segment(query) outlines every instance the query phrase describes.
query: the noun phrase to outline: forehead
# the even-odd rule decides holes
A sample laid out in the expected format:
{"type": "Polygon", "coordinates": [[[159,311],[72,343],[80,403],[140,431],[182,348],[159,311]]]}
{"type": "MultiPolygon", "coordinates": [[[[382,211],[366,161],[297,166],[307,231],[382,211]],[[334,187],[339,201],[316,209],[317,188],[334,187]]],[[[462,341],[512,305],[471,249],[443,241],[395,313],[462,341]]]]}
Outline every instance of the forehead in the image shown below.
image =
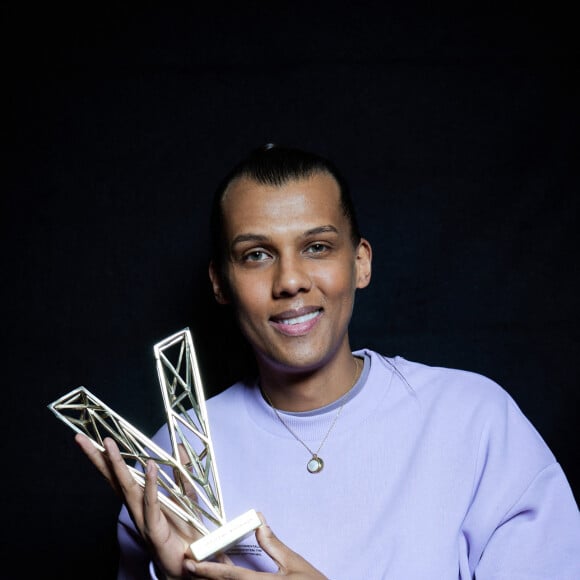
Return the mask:
{"type": "Polygon", "coordinates": [[[260,228],[265,229],[287,228],[291,227],[302,229],[331,224],[340,229],[346,221],[341,205],[339,186],[334,178],[326,173],[317,173],[309,177],[288,181],[280,185],[261,184],[246,177],[235,180],[228,186],[222,199],[222,209],[226,231],[231,235],[233,230],[260,228]]]}

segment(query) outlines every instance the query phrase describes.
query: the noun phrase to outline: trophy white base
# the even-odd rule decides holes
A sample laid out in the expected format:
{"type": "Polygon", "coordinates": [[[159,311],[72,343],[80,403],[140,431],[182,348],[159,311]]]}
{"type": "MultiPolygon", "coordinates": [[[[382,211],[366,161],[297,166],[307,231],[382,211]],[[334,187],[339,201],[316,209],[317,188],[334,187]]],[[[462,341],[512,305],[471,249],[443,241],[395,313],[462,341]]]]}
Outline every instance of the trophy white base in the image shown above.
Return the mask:
{"type": "Polygon", "coordinates": [[[252,509],[233,519],[190,545],[190,549],[196,560],[201,561],[226,550],[237,543],[260,526],[261,522],[256,511],[252,509]]]}

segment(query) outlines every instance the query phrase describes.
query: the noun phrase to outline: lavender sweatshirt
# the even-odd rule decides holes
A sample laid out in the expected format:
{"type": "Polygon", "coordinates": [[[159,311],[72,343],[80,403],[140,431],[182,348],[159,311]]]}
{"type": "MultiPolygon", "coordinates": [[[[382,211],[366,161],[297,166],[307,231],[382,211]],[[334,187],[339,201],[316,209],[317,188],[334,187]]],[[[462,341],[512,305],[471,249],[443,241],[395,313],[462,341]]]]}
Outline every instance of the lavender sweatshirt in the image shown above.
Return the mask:
{"type": "MultiPolygon", "coordinates": [[[[418,364],[399,357],[388,359],[368,349],[355,353],[366,361],[360,379],[343,400],[309,413],[282,413],[285,423],[313,450],[317,450],[343,403],[342,411],[318,455],[324,460],[324,470],[312,475],[305,467],[311,455],[284,426],[261,395],[258,386],[238,383],[208,401],[209,420],[227,516],[229,520],[251,508],[261,511],[278,537],[332,580],[431,580],[435,579],[580,580],[580,514],[564,473],[543,440],[505,391],[489,379],[474,373],[418,364]]],[[[150,560],[124,509],[119,518],[120,579],[149,578],[150,560]]],[[[263,571],[276,571],[271,559],[261,550],[252,536],[231,551],[232,558],[241,565],[263,571]]],[[[163,447],[170,448],[165,427],[153,439],[163,447]]]]}

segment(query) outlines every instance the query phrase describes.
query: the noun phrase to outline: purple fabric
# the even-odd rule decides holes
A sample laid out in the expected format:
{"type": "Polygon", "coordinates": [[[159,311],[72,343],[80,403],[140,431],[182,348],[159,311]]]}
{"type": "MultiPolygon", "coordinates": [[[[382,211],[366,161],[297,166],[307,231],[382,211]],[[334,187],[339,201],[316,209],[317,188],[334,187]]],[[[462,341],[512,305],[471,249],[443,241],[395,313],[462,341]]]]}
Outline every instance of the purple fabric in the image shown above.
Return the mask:
{"type": "MultiPolygon", "coordinates": [[[[372,579],[540,579],[577,580],[580,576],[580,517],[571,489],[553,454],[507,393],[491,380],[470,372],[424,366],[398,357],[390,359],[364,349],[365,367],[320,453],[326,465],[321,473],[311,474],[305,469],[310,454],[283,426],[255,386],[238,383],[207,402],[211,430],[228,520],[253,507],[262,512],[279,538],[333,580],[372,579]]],[[[122,555],[119,578],[148,578],[149,559],[123,510],[120,517],[119,538],[122,555]]],[[[285,421],[311,449],[316,450],[336,416],[339,402],[314,412],[283,415],[285,421]]],[[[233,550],[232,557],[241,565],[262,570],[277,569],[252,536],[233,550]]],[[[165,428],[154,437],[164,447],[169,446],[165,428]]]]}

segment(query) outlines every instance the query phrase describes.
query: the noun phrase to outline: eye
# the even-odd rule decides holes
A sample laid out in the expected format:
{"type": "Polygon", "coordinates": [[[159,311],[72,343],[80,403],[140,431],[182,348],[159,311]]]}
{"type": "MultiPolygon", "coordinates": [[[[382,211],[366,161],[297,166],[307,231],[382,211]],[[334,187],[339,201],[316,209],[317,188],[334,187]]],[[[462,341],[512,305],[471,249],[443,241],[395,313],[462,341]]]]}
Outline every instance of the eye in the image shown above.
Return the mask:
{"type": "Polygon", "coordinates": [[[260,262],[268,259],[269,255],[265,251],[261,250],[254,250],[243,255],[243,262],[260,262]]]}
{"type": "Polygon", "coordinates": [[[316,242],[307,247],[306,252],[310,254],[319,254],[327,251],[330,249],[328,245],[320,242],[316,242]]]}

